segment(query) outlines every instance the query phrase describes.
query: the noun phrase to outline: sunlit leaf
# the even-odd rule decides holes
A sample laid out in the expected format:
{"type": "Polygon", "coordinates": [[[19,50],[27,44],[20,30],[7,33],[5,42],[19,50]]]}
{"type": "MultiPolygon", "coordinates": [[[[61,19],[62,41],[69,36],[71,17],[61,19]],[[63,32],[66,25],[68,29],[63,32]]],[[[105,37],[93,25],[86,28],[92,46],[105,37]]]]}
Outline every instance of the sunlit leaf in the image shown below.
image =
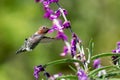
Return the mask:
{"type": "Polygon", "coordinates": [[[92,71],[87,75],[90,77],[94,76],[93,75],[98,73],[99,71],[112,68],[117,68],[118,70],[118,67],[114,65],[112,66],[106,66],[99,68],[96,69],[92,71]]]}
{"type": "Polygon", "coordinates": [[[113,72],[109,73],[106,75],[105,76],[107,77],[111,77],[120,75],[120,72],[113,72]]]}
{"type": "Polygon", "coordinates": [[[99,54],[96,55],[91,57],[91,61],[92,60],[103,57],[112,56],[120,56],[120,54],[115,54],[111,52],[107,53],[103,53],[99,54]]]}

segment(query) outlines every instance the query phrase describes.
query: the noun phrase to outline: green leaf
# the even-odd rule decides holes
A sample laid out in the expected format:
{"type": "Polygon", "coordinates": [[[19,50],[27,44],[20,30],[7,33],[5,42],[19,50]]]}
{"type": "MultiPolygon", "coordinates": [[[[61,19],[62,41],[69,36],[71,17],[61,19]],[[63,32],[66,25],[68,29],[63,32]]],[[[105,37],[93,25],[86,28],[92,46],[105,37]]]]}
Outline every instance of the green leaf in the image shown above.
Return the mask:
{"type": "Polygon", "coordinates": [[[114,65],[112,66],[106,66],[99,68],[96,69],[92,71],[87,75],[90,77],[94,76],[93,75],[98,73],[99,71],[111,68],[115,68],[119,69],[118,66],[114,65]]]}
{"type": "Polygon", "coordinates": [[[89,43],[89,48],[87,48],[88,52],[88,57],[87,59],[88,65],[91,61],[91,57],[93,53],[93,49],[94,45],[92,38],[89,43]]]}
{"type": "Polygon", "coordinates": [[[69,64],[69,68],[75,72],[77,72],[77,70],[75,68],[70,65],[69,64]]]}
{"type": "Polygon", "coordinates": [[[120,72],[112,72],[105,75],[107,77],[119,76],[120,74],[120,72]]]}
{"type": "Polygon", "coordinates": [[[61,76],[56,79],[57,80],[65,79],[66,80],[78,80],[78,77],[75,75],[67,75],[65,76],[61,76]]]}
{"type": "Polygon", "coordinates": [[[108,79],[111,80],[120,80],[120,78],[110,78],[112,79],[108,79]]]}
{"type": "Polygon", "coordinates": [[[89,52],[92,56],[93,53],[94,43],[92,38],[89,43],[89,52]]]}
{"type": "Polygon", "coordinates": [[[96,79],[98,78],[94,79],[95,80],[120,80],[119,78],[115,78],[105,79],[96,79]]]}
{"type": "Polygon", "coordinates": [[[94,60],[98,58],[109,56],[120,56],[120,54],[116,54],[111,52],[107,53],[104,53],[98,54],[94,56],[91,57],[91,60],[94,60]]]}
{"type": "Polygon", "coordinates": [[[50,65],[60,64],[65,63],[71,63],[78,62],[80,65],[81,66],[84,68],[84,66],[80,60],[70,59],[62,59],[54,61],[48,63],[42,66],[45,67],[46,67],[50,65]]]}

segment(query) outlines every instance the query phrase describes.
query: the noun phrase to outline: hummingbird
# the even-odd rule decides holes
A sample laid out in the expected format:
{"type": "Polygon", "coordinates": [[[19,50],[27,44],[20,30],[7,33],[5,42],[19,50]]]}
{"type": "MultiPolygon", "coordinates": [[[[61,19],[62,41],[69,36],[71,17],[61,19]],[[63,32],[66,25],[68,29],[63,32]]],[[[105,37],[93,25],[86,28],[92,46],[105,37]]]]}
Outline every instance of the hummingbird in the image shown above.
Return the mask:
{"type": "Polygon", "coordinates": [[[33,35],[28,38],[25,39],[23,47],[22,45],[21,48],[16,51],[16,54],[28,51],[32,51],[39,43],[44,43],[49,42],[54,40],[56,38],[53,38],[45,36],[45,35],[50,29],[44,26],[40,27],[38,31],[33,34],[33,35]]]}

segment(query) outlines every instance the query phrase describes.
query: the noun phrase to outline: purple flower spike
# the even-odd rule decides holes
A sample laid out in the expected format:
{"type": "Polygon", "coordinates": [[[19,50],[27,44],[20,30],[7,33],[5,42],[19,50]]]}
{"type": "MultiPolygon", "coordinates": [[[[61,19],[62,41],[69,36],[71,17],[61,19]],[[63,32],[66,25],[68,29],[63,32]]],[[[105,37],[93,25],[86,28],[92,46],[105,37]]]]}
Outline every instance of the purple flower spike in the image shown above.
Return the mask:
{"type": "Polygon", "coordinates": [[[62,32],[58,32],[57,36],[56,37],[57,39],[61,39],[65,41],[69,40],[68,39],[66,35],[62,32]]]}
{"type": "Polygon", "coordinates": [[[67,21],[63,23],[63,27],[66,28],[70,28],[71,24],[70,26],[70,21],[67,21]]]}
{"type": "Polygon", "coordinates": [[[40,78],[39,77],[39,73],[42,71],[45,71],[42,65],[38,65],[40,66],[35,66],[34,69],[34,74],[33,74],[36,79],[40,78]]]}
{"type": "Polygon", "coordinates": [[[96,68],[94,69],[99,68],[101,61],[100,63],[100,59],[97,59],[93,61],[93,67],[96,68]]]}
{"type": "Polygon", "coordinates": [[[77,72],[78,80],[89,80],[87,74],[81,69],[77,72]]]}
{"type": "Polygon", "coordinates": [[[55,11],[55,14],[58,18],[61,14],[60,10],[56,10],[58,11],[55,11]]]}

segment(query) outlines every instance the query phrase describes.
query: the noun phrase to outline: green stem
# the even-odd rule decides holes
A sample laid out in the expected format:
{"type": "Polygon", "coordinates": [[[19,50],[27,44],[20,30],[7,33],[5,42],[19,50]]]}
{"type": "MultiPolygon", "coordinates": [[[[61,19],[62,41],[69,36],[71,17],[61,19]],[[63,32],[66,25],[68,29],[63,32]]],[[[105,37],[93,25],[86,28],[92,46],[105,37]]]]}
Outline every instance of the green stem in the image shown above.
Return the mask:
{"type": "Polygon", "coordinates": [[[60,59],[62,60],[58,60],[51,62],[50,62],[42,66],[46,68],[47,66],[52,65],[60,64],[65,63],[69,63],[78,62],[84,69],[82,62],[78,60],[72,59],[60,59]]]}

